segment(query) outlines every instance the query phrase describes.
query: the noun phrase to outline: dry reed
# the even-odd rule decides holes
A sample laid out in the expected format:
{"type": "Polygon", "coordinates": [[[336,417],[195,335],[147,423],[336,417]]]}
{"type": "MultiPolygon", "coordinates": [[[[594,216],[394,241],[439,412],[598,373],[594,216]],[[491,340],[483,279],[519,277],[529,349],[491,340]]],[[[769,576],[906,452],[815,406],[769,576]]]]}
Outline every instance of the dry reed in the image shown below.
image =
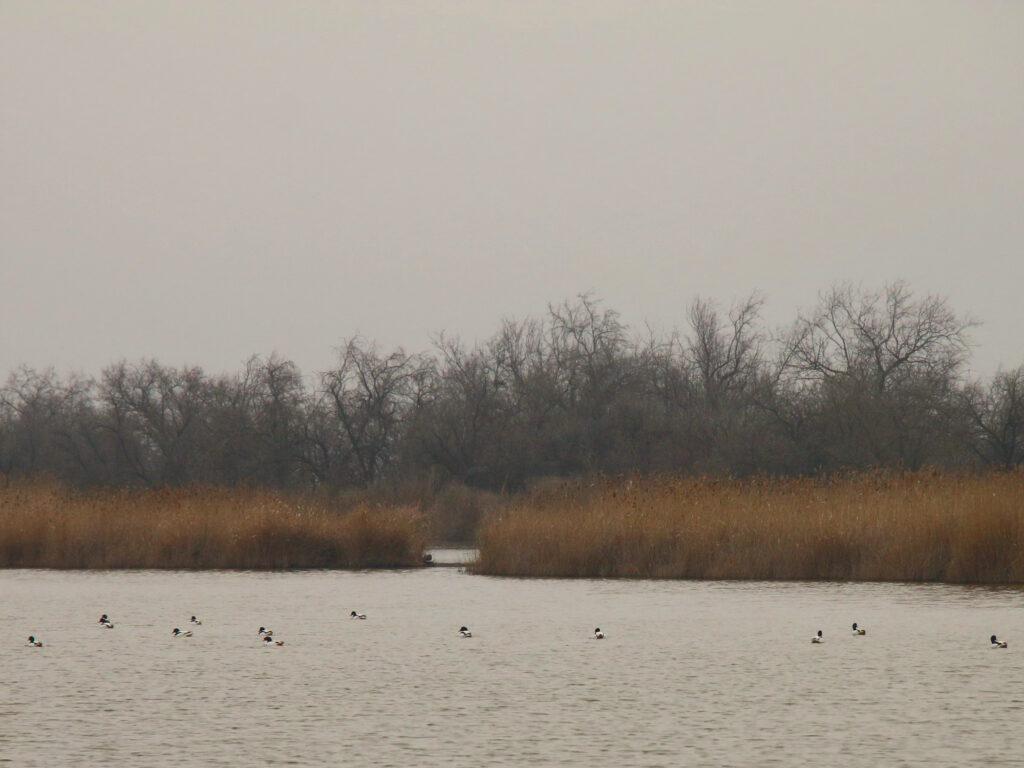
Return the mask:
{"type": "Polygon", "coordinates": [[[1024,474],[953,475],[926,473],[896,475],[865,475],[825,480],[803,479],[734,481],[653,479],[616,483],[563,484],[528,495],[504,513],[493,516],[480,532],[479,573],[516,576],[803,580],[911,581],[963,583],[1024,583],[1024,474]]]}
{"type": "Polygon", "coordinates": [[[388,568],[420,565],[423,551],[422,522],[417,510],[409,507],[374,508],[364,504],[341,512],[325,499],[284,495],[262,490],[199,488],[150,491],[115,491],[75,492],[49,483],[16,483],[0,488],[0,567],[75,569],[207,569],[388,568]]]}

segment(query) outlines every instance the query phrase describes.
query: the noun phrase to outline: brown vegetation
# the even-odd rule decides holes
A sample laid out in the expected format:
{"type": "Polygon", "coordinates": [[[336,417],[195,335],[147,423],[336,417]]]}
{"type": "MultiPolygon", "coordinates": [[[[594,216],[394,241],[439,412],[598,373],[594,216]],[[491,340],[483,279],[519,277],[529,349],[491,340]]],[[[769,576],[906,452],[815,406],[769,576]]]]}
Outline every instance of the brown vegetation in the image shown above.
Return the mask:
{"type": "Polygon", "coordinates": [[[378,507],[363,503],[347,508],[318,497],[290,495],[263,490],[200,488],[141,491],[115,491],[75,492],[51,483],[27,482],[0,487],[0,568],[116,569],[123,568],[194,569],[394,568],[420,565],[424,546],[422,518],[413,507],[378,507]]]}
{"type": "Polygon", "coordinates": [[[352,509],[362,506],[373,508],[407,508],[421,511],[423,536],[431,546],[474,547],[478,528],[485,516],[506,505],[510,497],[481,489],[472,488],[453,482],[442,484],[433,483],[429,479],[421,482],[406,481],[401,483],[379,484],[364,488],[347,488],[331,494],[333,504],[342,509],[352,509]]]}
{"type": "Polygon", "coordinates": [[[601,483],[564,483],[534,491],[484,526],[480,536],[479,574],[526,576],[813,580],[919,581],[966,583],[1024,583],[1024,473],[973,475],[918,473],[898,475],[870,474],[840,478],[731,481],[667,479],[601,483]]]}

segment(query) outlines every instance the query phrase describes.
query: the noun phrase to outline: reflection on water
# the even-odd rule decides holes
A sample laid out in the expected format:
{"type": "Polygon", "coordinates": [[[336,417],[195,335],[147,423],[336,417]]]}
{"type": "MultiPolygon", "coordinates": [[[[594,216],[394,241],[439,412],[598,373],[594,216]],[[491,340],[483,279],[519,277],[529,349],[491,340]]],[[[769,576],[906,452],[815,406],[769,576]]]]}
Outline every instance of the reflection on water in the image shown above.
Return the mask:
{"type": "Polygon", "coordinates": [[[0,703],[0,762],[20,766],[96,765],[168,766],[263,765],[467,766],[514,765],[728,766],[1020,764],[1024,746],[1024,592],[937,586],[520,580],[484,578],[441,568],[389,573],[114,573],[0,572],[0,657],[6,685],[0,703]],[[169,633],[195,613],[204,620],[192,639],[173,639],[169,633]],[[262,648],[255,635],[262,623],[288,644],[282,648],[262,648]],[[987,638],[994,632],[1011,641],[1007,651],[990,651],[987,638]],[[23,647],[29,633],[46,641],[41,651],[23,647]],[[118,625],[105,631],[94,623],[102,611],[118,625]],[[862,639],[848,634],[853,620],[869,629],[862,639]],[[821,627],[827,643],[814,647],[808,638],[821,627]],[[473,629],[473,640],[456,636],[461,623],[473,629]],[[350,609],[368,613],[368,621],[350,621],[350,609]],[[596,625],[608,635],[601,643],[590,638],[596,625]]]}

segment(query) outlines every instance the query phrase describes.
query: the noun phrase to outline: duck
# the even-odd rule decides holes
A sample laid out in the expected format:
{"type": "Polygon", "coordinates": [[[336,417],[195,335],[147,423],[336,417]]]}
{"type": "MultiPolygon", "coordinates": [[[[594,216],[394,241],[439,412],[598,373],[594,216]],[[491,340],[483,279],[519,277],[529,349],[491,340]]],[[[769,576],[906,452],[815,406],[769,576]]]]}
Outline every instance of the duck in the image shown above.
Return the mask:
{"type": "Polygon", "coordinates": [[[599,628],[595,628],[593,637],[598,640],[605,639],[605,635],[599,628]]]}
{"type": "Polygon", "coordinates": [[[271,647],[271,644],[278,647],[286,645],[283,640],[279,640],[275,641],[269,634],[263,636],[263,640],[265,647],[271,647]]]}
{"type": "Polygon", "coordinates": [[[856,636],[861,636],[866,635],[866,629],[857,627],[859,626],[855,621],[852,625],[852,634],[856,636]]]}
{"type": "Polygon", "coordinates": [[[194,632],[190,631],[182,631],[177,627],[172,630],[172,636],[177,637],[192,637],[194,632]]]}
{"type": "Polygon", "coordinates": [[[27,641],[27,645],[30,647],[34,647],[39,648],[43,647],[42,641],[36,639],[36,636],[30,635],[27,641]]]}
{"type": "Polygon", "coordinates": [[[990,639],[991,645],[990,647],[995,648],[1007,648],[1008,644],[1006,640],[1001,641],[997,639],[997,636],[993,634],[990,639]]]}
{"type": "Polygon", "coordinates": [[[104,613],[101,616],[98,623],[105,628],[111,629],[115,627],[108,617],[108,615],[104,613]]]}
{"type": "Polygon", "coordinates": [[[461,626],[459,630],[460,636],[464,638],[471,638],[472,634],[466,626],[461,626]]]}
{"type": "Polygon", "coordinates": [[[364,620],[367,618],[365,614],[358,613],[355,611],[350,612],[350,619],[357,619],[364,620]]]}
{"type": "Polygon", "coordinates": [[[197,619],[196,615],[192,615],[190,619],[190,623],[194,625],[202,625],[202,621],[197,619]]]}
{"type": "Polygon", "coordinates": [[[823,643],[824,641],[823,636],[823,632],[819,629],[817,633],[812,639],[811,642],[815,644],[823,643]]]}

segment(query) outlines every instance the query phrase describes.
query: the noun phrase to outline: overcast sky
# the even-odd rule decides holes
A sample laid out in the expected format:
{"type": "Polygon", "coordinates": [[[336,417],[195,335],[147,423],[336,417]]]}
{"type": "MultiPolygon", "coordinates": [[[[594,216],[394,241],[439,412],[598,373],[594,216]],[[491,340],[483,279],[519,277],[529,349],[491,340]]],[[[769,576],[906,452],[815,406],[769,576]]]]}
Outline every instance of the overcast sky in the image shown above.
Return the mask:
{"type": "Polygon", "coordinates": [[[540,313],[548,303],[592,289],[633,325],[669,329],[684,322],[684,305],[699,293],[726,302],[757,288],[765,294],[769,322],[784,323],[834,281],[881,282],[903,277],[918,291],[947,294],[956,308],[982,318],[973,368],[983,373],[1024,361],[1024,2],[597,2],[210,2],[57,2],[0,0],[0,373],[20,363],[95,372],[114,359],[150,356],[225,372],[252,353],[279,350],[310,372],[329,366],[338,341],[355,332],[418,350],[442,329],[470,340],[489,335],[501,317],[540,313]]]}

